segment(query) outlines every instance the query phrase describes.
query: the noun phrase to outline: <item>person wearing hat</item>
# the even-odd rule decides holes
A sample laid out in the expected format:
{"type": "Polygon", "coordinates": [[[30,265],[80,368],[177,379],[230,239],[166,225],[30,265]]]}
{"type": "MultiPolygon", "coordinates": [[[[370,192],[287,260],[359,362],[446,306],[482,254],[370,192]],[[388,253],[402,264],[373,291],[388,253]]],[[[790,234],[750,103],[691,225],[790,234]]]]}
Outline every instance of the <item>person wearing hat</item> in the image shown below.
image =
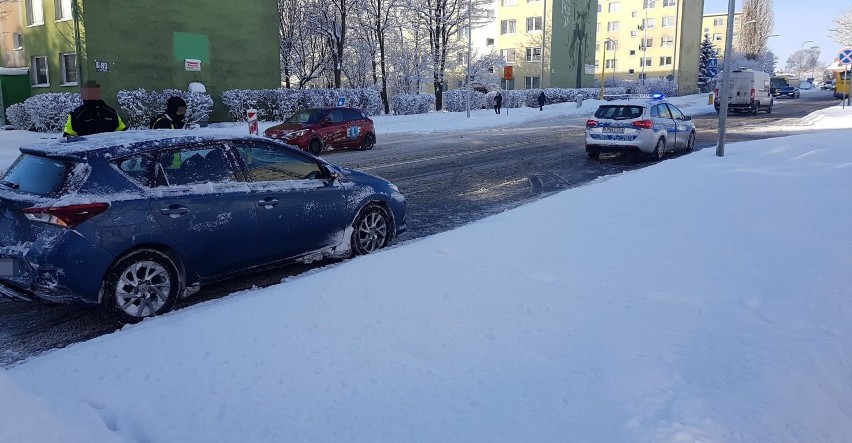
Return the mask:
{"type": "Polygon", "coordinates": [[[94,81],[90,80],[82,87],[80,92],[83,104],[74,109],[69,115],[64,128],[63,136],[82,136],[106,132],[121,131],[125,130],[126,126],[116,111],[105,103],[101,98],[100,85],[94,81]]]}
{"type": "Polygon", "coordinates": [[[150,125],[150,129],[182,129],[185,125],[185,117],[187,105],[181,97],[173,96],[167,100],[165,113],[156,118],[150,125]]]}

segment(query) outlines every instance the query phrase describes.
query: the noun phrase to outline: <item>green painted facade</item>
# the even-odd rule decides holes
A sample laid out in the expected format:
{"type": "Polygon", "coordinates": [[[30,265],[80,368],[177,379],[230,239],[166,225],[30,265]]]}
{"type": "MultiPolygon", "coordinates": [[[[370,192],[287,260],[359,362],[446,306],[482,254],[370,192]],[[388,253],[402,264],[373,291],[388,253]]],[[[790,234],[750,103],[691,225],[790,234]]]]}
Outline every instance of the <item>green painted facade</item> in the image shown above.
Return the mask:
{"type": "MultiPolygon", "coordinates": [[[[225,119],[225,110],[219,101],[223,91],[236,88],[245,89],[276,88],[280,86],[277,5],[276,0],[254,0],[247,2],[228,0],[184,0],[173,2],[158,0],[79,0],[81,4],[81,68],[83,81],[94,80],[101,84],[104,99],[114,105],[117,90],[141,88],[157,90],[169,88],[185,90],[192,81],[204,84],[216,104],[213,119],[225,119]],[[201,60],[201,70],[197,72],[186,70],[186,59],[201,60]]],[[[43,0],[44,25],[30,26],[25,31],[27,57],[48,55],[50,87],[33,87],[33,93],[48,92],[74,92],[77,86],[61,86],[60,53],[74,53],[74,20],[55,21],[54,0],[43,0]]]]}
{"type": "Polygon", "coordinates": [[[587,64],[593,65],[596,34],[597,8],[597,0],[552,0],[550,7],[552,21],[550,25],[550,54],[549,61],[550,80],[547,86],[569,88],[592,87],[594,83],[594,74],[586,74],[584,67],[587,64]]]}

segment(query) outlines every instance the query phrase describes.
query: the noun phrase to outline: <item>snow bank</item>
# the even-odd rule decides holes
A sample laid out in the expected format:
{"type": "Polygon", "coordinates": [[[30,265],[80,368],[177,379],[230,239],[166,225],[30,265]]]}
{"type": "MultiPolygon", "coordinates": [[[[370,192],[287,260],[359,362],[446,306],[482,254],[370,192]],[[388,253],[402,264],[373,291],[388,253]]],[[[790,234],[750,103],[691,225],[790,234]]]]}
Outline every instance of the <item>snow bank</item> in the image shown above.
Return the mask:
{"type": "Polygon", "coordinates": [[[852,152],[835,141],[852,135],[847,131],[729,144],[725,158],[708,149],[559,194],[467,226],[291,279],[279,285],[204,303],[39,357],[6,371],[0,390],[0,430],[13,438],[0,441],[70,441],[37,433],[67,424],[90,441],[105,441],[104,428],[120,441],[276,442],[281,441],[597,441],[616,442],[729,441],[844,441],[852,432],[852,334],[849,265],[852,261],[852,208],[841,190],[852,188],[852,152]],[[45,417],[43,426],[29,417],[45,417]]]}

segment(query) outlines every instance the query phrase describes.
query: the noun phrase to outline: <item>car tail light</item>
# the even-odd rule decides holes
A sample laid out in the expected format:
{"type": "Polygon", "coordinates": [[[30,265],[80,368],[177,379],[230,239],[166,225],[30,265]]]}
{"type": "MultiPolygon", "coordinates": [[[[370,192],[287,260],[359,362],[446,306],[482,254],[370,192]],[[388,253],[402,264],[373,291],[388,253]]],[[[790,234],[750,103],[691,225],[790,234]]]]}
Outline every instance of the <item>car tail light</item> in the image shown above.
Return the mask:
{"type": "Polygon", "coordinates": [[[750,94],[750,99],[752,99],[752,101],[755,97],[755,93],[756,93],[755,89],[751,89],[750,94]]]}
{"type": "Polygon", "coordinates": [[[88,204],[83,204],[62,206],[42,207],[35,207],[25,208],[23,211],[27,219],[40,222],[47,223],[63,227],[73,227],[93,217],[106,211],[111,206],[107,203],[92,203],[88,204]]]}
{"type": "Polygon", "coordinates": [[[598,123],[597,121],[592,119],[588,119],[586,123],[586,127],[588,128],[595,127],[599,124],[598,123]]]}
{"type": "Polygon", "coordinates": [[[653,121],[649,120],[639,120],[641,121],[636,121],[632,123],[633,126],[638,128],[645,129],[651,129],[653,126],[653,121]]]}
{"type": "Polygon", "coordinates": [[[719,90],[717,87],[715,90],[715,96],[718,97],[719,95],[719,90]]]}

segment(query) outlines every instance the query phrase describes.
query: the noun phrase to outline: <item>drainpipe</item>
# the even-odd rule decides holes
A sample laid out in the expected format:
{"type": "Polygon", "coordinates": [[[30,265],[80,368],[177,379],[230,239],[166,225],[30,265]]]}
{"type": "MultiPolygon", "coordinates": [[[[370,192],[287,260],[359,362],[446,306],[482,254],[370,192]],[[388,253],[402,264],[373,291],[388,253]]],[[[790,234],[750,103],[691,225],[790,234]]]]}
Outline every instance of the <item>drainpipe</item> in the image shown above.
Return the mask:
{"type": "Polygon", "coordinates": [[[72,0],[72,14],[73,18],[75,51],[78,91],[81,92],[81,88],[84,83],[82,75],[83,73],[82,65],[84,64],[82,54],[82,48],[80,28],[81,14],[80,3],[79,5],[80,0],[72,0]]]}

